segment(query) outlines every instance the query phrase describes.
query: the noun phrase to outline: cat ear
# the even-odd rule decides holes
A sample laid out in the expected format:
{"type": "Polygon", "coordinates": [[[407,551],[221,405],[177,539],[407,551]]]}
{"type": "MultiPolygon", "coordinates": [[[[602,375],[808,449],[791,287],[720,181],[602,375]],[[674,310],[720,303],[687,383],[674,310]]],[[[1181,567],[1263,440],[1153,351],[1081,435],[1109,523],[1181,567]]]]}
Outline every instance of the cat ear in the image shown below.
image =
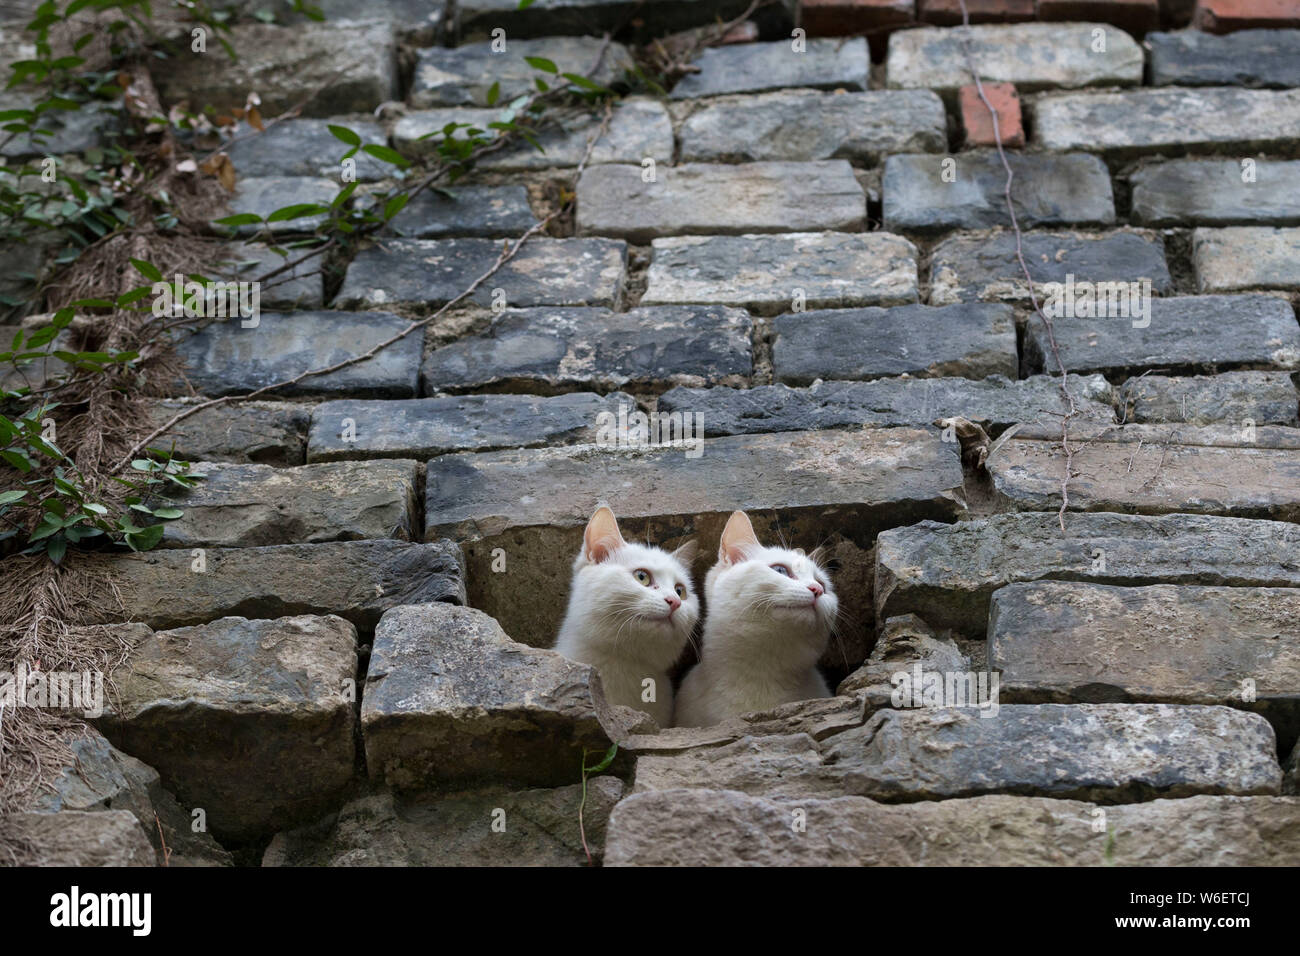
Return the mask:
{"type": "Polygon", "coordinates": [[[610,508],[602,505],[595,511],[584,532],[584,553],[587,560],[592,563],[599,563],[607,559],[612,552],[617,550],[625,544],[618,527],[615,516],[610,508]]]}
{"type": "Polygon", "coordinates": [[[719,547],[719,560],[726,564],[733,564],[744,560],[747,551],[760,546],[750,521],[744,511],[734,511],[730,517],[722,534],[719,547]]]}
{"type": "Polygon", "coordinates": [[[689,570],[697,557],[698,545],[696,539],[691,539],[681,545],[672,552],[674,558],[678,560],[681,564],[689,570]]]}

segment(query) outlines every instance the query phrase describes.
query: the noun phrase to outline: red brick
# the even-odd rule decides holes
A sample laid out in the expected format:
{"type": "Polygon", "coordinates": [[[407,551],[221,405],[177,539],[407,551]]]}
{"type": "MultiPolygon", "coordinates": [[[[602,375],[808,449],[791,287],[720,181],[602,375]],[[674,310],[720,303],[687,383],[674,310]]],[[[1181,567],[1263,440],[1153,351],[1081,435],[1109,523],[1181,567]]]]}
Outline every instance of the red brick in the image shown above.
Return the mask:
{"type": "Polygon", "coordinates": [[[1300,27],[1300,0],[1198,0],[1196,25],[1209,32],[1224,33],[1242,29],[1300,27]]]}
{"type": "Polygon", "coordinates": [[[1144,32],[1158,28],[1160,20],[1160,0],[1038,0],[1038,16],[1043,20],[1109,23],[1134,32],[1144,32]]]}
{"type": "Polygon", "coordinates": [[[800,0],[800,23],[810,36],[843,36],[869,32],[888,32],[889,28],[913,22],[915,18],[915,0],[800,0]]]}
{"type": "MultiPolygon", "coordinates": [[[[1009,83],[983,82],[983,90],[989,101],[997,112],[999,131],[1004,146],[1010,148],[1022,148],[1025,143],[1020,101],[1015,86],[1009,83]]],[[[996,144],[992,120],[988,109],[980,98],[974,84],[961,87],[959,95],[961,117],[967,145],[980,146],[992,146],[996,144]]]]}
{"type": "MultiPolygon", "coordinates": [[[[966,0],[970,23],[1027,21],[1035,19],[1035,0],[966,0]]],[[[960,0],[918,0],[919,17],[922,21],[942,25],[958,24],[962,22],[960,0]]]]}

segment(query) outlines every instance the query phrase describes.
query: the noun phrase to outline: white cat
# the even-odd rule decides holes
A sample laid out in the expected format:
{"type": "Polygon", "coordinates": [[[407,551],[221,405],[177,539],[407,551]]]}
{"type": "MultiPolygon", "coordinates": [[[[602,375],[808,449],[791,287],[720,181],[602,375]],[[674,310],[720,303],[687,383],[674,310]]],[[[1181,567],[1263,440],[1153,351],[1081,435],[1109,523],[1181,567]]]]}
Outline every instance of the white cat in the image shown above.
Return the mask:
{"type": "Polygon", "coordinates": [[[696,548],[693,540],[670,553],[655,547],[623,541],[613,511],[601,505],[586,526],[583,546],[576,558],[568,607],[554,649],[567,658],[596,667],[608,701],[648,712],[663,729],[672,725],[674,702],[669,672],[691,637],[699,615],[699,602],[688,570],[696,548]]]}
{"type": "Polygon", "coordinates": [[[815,665],[827,646],[839,605],[827,574],[803,551],[761,546],[745,513],[737,510],[730,517],[721,537],[717,564],[707,573],[705,584],[707,613],[703,635],[702,661],[687,674],[678,692],[676,726],[707,726],[744,713],[768,709],[789,701],[829,697],[831,693],[815,665]]]}

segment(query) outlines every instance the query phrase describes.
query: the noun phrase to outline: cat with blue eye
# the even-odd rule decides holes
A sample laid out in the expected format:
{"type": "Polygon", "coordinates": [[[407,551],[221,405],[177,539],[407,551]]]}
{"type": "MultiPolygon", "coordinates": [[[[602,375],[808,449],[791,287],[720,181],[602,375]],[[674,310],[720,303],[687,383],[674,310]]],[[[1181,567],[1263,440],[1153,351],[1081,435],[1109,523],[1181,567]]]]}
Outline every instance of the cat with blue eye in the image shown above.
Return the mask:
{"type": "Polygon", "coordinates": [[[798,549],[766,546],[759,542],[747,514],[738,510],[731,515],[721,537],[717,562],[706,576],[704,591],[707,611],[702,640],[702,659],[684,678],[677,696],[676,726],[706,726],[752,711],[767,710],[787,702],[829,697],[831,693],[816,665],[827,647],[839,608],[829,577],[815,556],[798,549]]]}

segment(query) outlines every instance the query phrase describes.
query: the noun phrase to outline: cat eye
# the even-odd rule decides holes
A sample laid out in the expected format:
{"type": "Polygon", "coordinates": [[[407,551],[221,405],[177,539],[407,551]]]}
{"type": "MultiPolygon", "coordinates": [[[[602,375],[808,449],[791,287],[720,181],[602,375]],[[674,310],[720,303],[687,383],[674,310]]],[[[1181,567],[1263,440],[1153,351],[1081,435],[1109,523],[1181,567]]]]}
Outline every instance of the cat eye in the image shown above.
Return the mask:
{"type": "Polygon", "coordinates": [[[687,588],[683,585],[679,584],[675,586],[675,592],[680,599],[685,600],[687,596],[687,588]]]}
{"type": "Polygon", "coordinates": [[[649,586],[653,579],[651,575],[647,570],[639,568],[633,571],[633,576],[637,582],[645,586],[649,586]]]}
{"type": "Polygon", "coordinates": [[[783,564],[774,564],[769,567],[778,573],[788,577],[793,577],[793,576],[789,568],[783,564]]]}

